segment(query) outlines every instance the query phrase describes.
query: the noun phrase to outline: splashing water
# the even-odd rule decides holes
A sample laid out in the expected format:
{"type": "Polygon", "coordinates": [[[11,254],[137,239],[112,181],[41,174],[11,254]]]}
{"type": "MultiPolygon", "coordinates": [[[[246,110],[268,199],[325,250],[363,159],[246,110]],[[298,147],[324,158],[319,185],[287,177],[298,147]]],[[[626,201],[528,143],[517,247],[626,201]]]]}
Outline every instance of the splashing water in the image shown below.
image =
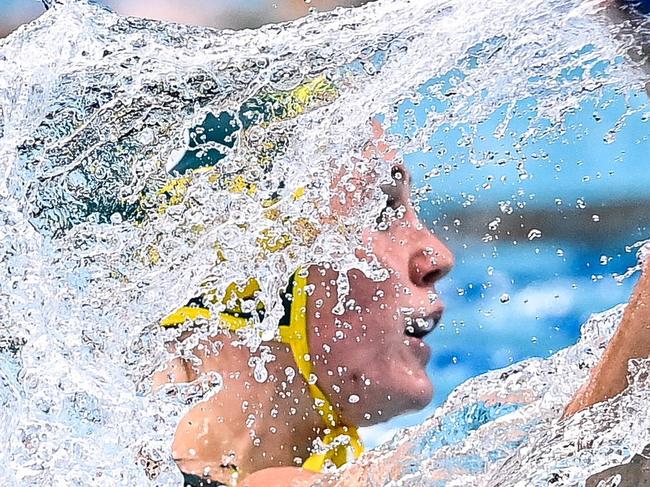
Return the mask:
{"type": "MultiPolygon", "coordinates": [[[[565,114],[609,88],[632,94],[642,87],[636,65],[625,56],[631,41],[601,15],[598,4],[568,0],[381,2],[238,33],[125,18],[84,1],[62,1],[0,44],[0,276],[0,432],[3,444],[0,480],[3,485],[178,485],[181,480],[168,451],[177,421],[190,405],[219,391],[220,376],[152,395],[151,374],[172,356],[164,345],[187,328],[161,329],[159,321],[193,297],[207,292],[224,296],[228,285],[255,277],[262,287],[255,299],[264,302],[267,312],[241,340],[252,350],[251,364],[262,381],[269,356],[259,337],[273,335],[283,311],[278,292],[301,264],[332,262],[341,272],[355,266],[380,279],[383,269],[354,259],[360,229],[375,221],[386,201],[378,186],[356,200],[355,178],[378,173],[377,183],[389,178],[389,166],[380,158],[369,160],[362,155],[372,134],[368,121],[377,116],[387,124],[398,121],[400,103],[406,100],[428,107],[425,120],[404,123],[404,134],[389,139],[404,154],[431,150],[429,138],[443,127],[469,126],[462,144],[474,145],[472,128],[502,108],[505,112],[494,136],[508,135],[520,101],[535,104],[535,116],[519,134],[519,144],[561,132],[565,114]],[[354,204],[343,214],[331,210],[337,187],[344,187],[354,204]],[[232,134],[217,142],[204,131],[212,124],[232,134]],[[170,169],[194,166],[180,178],[170,169]]],[[[370,454],[364,461],[371,464],[392,448],[406,449],[411,460],[388,474],[377,473],[380,483],[470,485],[534,485],[557,475],[557,485],[574,485],[595,471],[630,457],[648,443],[649,424],[631,421],[648,396],[641,381],[630,395],[565,422],[556,422],[561,407],[587,373],[578,364],[594,359],[622,310],[589,321],[580,344],[545,361],[532,361],[475,379],[455,393],[430,422],[370,454]],[[602,448],[577,450],[568,458],[566,444],[579,436],[584,443],[598,437],[602,448]],[[479,418],[495,418],[490,427],[479,427],[479,418]],[[626,427],[604,431],[610,423],[626,427]]],[[[208,323],[176,353],[189,359],[200,337],[215,332],[215,323],[208,323]]],[[[473,164],[485,163],[473,151],[473,164]]]]}

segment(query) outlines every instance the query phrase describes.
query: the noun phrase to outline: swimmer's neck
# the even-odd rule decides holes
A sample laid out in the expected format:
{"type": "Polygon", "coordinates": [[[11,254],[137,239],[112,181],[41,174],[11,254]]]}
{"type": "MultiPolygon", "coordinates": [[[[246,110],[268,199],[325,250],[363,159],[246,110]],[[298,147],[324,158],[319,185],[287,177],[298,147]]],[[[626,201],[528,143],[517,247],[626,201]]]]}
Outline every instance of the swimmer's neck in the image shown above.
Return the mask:
{"type": "Polygon", "coordinates": [[[203,363],[199,368],[188,371],[188,381],[197,380],[203,372],[218,371],[223,377],[223,388],[210,399],[194,406],[180,422],[173,445],[173,455],[180,469],[185,472],[222,481],[232,474],[231,463],[243,475],[265,468],[281,466],[300,466],[299,460],[307,460],[313,440],[322,435],[323,421],[316,410],[306,382],[297,369],[291,351],[287,345],[277,342],[267,342],[253,354],[246,348],[235,344],[235,338],[219,335],[211,340],[224,343],[218,355],[208,353],[210,346],[195,351],[203,363]],[[276,359],[266,363],[267,378],[263,383],[256,379],[250,361],[263,356],[263,349],[271,353],[276,359]]]}

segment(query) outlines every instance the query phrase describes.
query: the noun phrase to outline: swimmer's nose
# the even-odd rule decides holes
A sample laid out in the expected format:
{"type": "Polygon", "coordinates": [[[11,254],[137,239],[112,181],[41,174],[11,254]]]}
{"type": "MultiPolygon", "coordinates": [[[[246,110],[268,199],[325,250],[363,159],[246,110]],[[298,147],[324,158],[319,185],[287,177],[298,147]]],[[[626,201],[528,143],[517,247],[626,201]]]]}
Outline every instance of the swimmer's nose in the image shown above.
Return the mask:
{"type": "Polygon", "coordinates": [[[416,248],[410,258],[409,267],[410,280],[419,287],[432,288],[436,282],[450,272],[454,264],[454,257],[452,252],[435,236],[428,229],[423,228],[416,248]]]}

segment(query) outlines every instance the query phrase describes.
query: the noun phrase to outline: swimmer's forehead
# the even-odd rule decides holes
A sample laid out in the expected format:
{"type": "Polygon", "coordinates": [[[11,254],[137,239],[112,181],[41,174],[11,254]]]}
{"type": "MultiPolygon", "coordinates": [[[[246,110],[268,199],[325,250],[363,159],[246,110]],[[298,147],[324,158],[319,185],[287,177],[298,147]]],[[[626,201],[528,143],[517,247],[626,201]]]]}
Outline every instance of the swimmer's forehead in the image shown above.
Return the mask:
{"type": "MultiPolygon", "coordinates": [[[[393,185],[400,184],[405,186],[410,187],[412,183],[412,176],[410,170],[401,162],[396,161],[391,163],[390,168],[390,181],[382,184],[382,187],[389,185],[393,185]]],[[[373,183],[376,179],[376,175],[373,175],[368,178],[373,183]]]]}
{"type": "MultiPolygon", "coordinates": [[[[398,186],[407,188],[410,188],[412,183],[412,177],[411,173],[403,163],[395,161],[390,164],[390,180],[388,181],[383,180],[381,183],[381,188],[384,189],[391,186],[398,186]]],[[[346,181],[361,185],[363,187],[368,187],[378,183],[378,174],[376,170],[371,170],[361,174],[350,173],[343,179],[346,181]]]]}

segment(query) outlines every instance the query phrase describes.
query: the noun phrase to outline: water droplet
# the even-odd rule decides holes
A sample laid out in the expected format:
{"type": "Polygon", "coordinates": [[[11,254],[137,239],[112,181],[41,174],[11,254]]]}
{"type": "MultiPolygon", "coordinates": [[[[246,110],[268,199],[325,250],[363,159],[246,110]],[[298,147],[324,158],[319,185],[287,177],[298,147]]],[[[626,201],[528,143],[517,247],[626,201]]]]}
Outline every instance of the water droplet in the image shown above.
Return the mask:
{"type": "Polygon", "coordinates": [[[510,297],[509,294],[505,293],[503,293],[500,297],[499,299],[501,303],[507,303],[510,301],[510,297]]]}
{"type": "Polygon", "coordinates": [[[576,201],[576,208],[581,209],[582,209],[586,208],[586,204],[584,199],[582,198],[578,198],[576,201]]]}
{"type": "Polygon", "coordinates": [[[528,234],[528,240],[531,241],[535,239],[540,238],[542,237],[542,233],[541,230],[537,229],[531,229],[528,234]]]}
{"type": "Polygon", "coordinates": [[[596,214],[592,215],[592,221],[597,222],[601,221],[600,220],[600,216],[596,214]]]}
{"type": "Polygon", "coordinates": [[[359,396],[355,394],[351,394],[348,398],[348,402],[353,404],[359,402],[360,398],[359,396]]]}
{"type": "Polygon", "coordinates": [[[513,210],[511,201],[507,200],[509,201],[503,201],[499,202],[499,208],[502,213],[507,214],[512,214],[514,210],[513,210]]]}
{"type": "Polygon", "coordinates": [[[497,230],[501,221],[502,220],[498,217],[489,223],[488,224],[488,228],[493,231],[497,230]]]}
{"type": "Polygon", "coordinates": [[[559,247],[556,251],[556,255],[560,257],[563,257],[564,255],[564,250],[560,248],[559,247]]]}

